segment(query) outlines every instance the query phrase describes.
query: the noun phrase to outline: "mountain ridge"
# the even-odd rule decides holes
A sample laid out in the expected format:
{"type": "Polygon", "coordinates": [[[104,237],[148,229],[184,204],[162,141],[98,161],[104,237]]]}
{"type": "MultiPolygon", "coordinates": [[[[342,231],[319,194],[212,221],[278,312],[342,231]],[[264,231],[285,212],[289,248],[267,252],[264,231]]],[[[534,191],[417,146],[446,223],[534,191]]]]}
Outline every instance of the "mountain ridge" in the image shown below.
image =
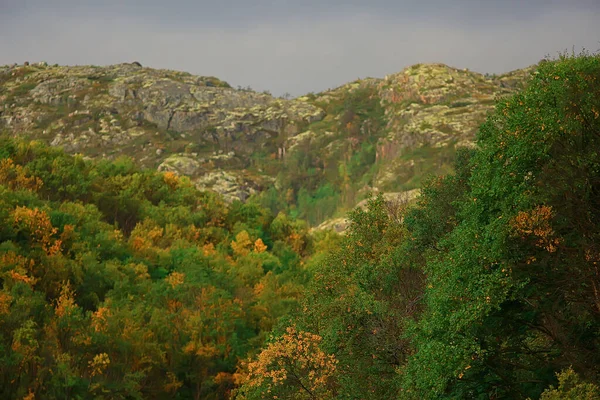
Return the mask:
{"type": "Polygon", "coordinates": [[[42,141],[88,157],[115,158],[128,155],[143,166],[189,176],[198,187],[219,192],[227,201],[246,200],[253,196],[276,212],[285,210],[304,218],[314,225],[353,207],[370,191],[396,192],[418,188],[425,176],[444,174],[450,170],[456,148],[471,145],[477,130],[498,97],[511,94],[523,86],[534,66],[497,76],[488,76],[439,64],[417,64],[385,77],[361,79],[317,94],[312,93],[292,99],[277,98],[267,93],[232,87],[218,78],[193,75],[185,72],[149,68],[133,63],[104,66],[49,66],[43,63],[0,67],[0,132],[42,141]],[[319,210],[310,210],[318,204],[319,210]]]}

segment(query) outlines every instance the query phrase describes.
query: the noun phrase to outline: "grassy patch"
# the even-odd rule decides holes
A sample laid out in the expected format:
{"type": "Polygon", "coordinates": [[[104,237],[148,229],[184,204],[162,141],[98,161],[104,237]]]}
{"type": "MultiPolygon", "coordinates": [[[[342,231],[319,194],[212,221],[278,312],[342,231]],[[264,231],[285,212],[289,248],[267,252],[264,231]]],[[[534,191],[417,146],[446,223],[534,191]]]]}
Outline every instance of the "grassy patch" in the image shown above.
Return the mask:
{"type": "Polygon", "coordinates": [[[454,131],[452,127],[450,125],[446,124],[442,124],[438,126],[437,125],[437,130],[443,133],[448,134],[454,133],[454,131]]]}
{"type": "Polygon", "coordinates": [[[457,101],[450,103],[448,106],[451,108],[458,108],[468,106],[472,104],[472,102],[468,101],[457,101]]]}
{"type": "Polygon", "coordinates": [[[10,91],[6,99],[6,103],[12,103],[20,98],[25,97],[29,94],[29,92],[37,86],[37,82],[26,82],[16,87],[10,91]]]}
{"type": "Polygon", "coordinates": [[[30,67],[20,67],[22,68],[17,68],[10,70],[9,69],[10,73],[7,72],[1,75],[0,76],[0,84],[3,84],[11,80],[15,80],[19,78],[22,78],[38,71],[34,68],[30,67]]]}
{"type": "Polygon", "coordinates": [[[332,119],[333,118],[327,117],[323,119],[323,120],[315,122],[309,125],[309,130],[316,132],[330,131],[334,130],[336,123],[337,122],[332,119]]]}
{"type": "Polygon", "coordinates": [[[97,82],[103,84],[107,84],[111,83],[115,81],[115,77],[110,75],[91,75],[93,76],[88,76],[87,79],[93,82],[97,82]]]}
{"type": "Polygon", "coordinates": [[[37,82],[27,82],[18,86],[13,90],[11,94],[14,96],[24,96],[28,94],[31,90],[35,88],[38,84],[37,82]]]}
{"type": "Polygon", "coordinates": [[[420,130],[429,130],[433,128],[432,124],[428,122],[422,122],[419,127],[420,130]]]}

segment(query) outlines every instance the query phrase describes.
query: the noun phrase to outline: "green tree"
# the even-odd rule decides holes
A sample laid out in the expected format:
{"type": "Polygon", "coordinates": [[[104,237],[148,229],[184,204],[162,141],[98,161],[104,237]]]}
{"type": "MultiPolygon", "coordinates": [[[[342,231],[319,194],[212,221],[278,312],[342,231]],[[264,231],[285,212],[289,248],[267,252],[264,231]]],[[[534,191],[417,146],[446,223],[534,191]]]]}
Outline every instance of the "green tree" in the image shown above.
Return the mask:
{"type": "MultiPolygon", "coordinates": [[[[566,57],[540,66],[525,91],[509,99],[500,99],[495,112],[482,127],[478,139],[478,149],[471,158],[465,171],[468,178],[466,185],[456,178],[444,183],[451,187],[441,191],[450,193],[464,187],[466,191],[454,205],[456,222],[431,224],[423,234],[416,227],[416,240],[436,250],[429,252],[425,271],[427,279],[424,315],[410,332],[416,351],[403,372],[404,394],[418,398],[515,398],[538,397],[546,385],[554,382],[554,373],[571,365],[586,377],[598,378],[600,310],[597,299],[598,274],[595,266],[600,222],[598,189],[600,182],[600,161],[597,150],[600,143],[600,80],[600,57],[584,55],[577,57],[566,57]],[[427,239],[426,232],[431,232],[435,242],[427,239]]],[[[425,197],[420,204],[437,200],[425,197]]]]}

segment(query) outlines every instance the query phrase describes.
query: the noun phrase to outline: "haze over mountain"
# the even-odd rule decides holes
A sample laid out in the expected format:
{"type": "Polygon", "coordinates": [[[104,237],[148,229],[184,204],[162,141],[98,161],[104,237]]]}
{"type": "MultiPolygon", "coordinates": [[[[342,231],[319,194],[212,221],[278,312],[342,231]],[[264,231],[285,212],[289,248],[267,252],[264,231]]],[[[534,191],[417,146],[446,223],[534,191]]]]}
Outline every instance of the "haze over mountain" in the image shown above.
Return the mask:
{"type": "Polygon", "coordinates": [[[555,56],[559,51],[584,48],[594,51],[599,48],[600,26],[600,2],[592,0],[555,1],[442,1],[379,0],[373,1],[255,1],[233,0],[216,2],[183,0],[165,1],[139,1],[5,0],[0,3],[0,64],[45,61],[62,65],[113,64],[137,60],[146,66],[188,71],[195,74],[217,76],[235,86],[250,86],[259,91],[268,90],[278,95],[288,92],[296,96],[312,91],[318,92],[366,76],[381,77],[416,63],[439,62],[457,67],[498,74],[533,64],[546,55],[555,56]]]}

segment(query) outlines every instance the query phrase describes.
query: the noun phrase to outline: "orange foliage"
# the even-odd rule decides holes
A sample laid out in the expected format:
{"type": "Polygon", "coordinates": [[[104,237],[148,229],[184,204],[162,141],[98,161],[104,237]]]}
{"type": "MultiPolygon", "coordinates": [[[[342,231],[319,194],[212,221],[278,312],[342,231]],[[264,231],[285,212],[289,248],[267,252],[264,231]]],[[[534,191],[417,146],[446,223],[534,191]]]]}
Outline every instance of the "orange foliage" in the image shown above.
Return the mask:
{"type": "Polygon", "coordinates": [[[309,390],[312,394],[326,392],[337,366],[338,362],[334,355],[328,355],[318,347],[322,340],[321,336],[303,331],[298,332],[295,327],[288,327],[285,334],[275,342],[271,343],[266,349],[261,352],[256,360],[247,365],[248,373],[246,377],[246,383],[249,387],[253,387],[265,385],[267,392],[274,393],[277,387],[291,385],[298,383],[303,390],[309,390]]]}
{"type": "Polygon", "coordinates": [[[185,228],[185,232],[184,236],[188,241],[193,242],[197,242],[199,239],[202,232],[201,229],[197,228],[196,226],[192,224],[185,228]]]}
{"type": "Polygon", "coordinates": [[[290,234],[288,238],[288,242],[293,249],[296,253],[301,253],[303,249],[305,244],[304,239],[301,235],[295,232],[294,232],[290,234]]]}
{"type": "Polygon", "coordinates": [[[200,357],[208,358],[212,358],[218,356],[219,354],[219,350],[212,344],[201,344],[195,348],[195,354],[200,357]]]}
{"type": "Polygon", "coordinates": [[[10,189],[15,190],[27,190],[36,192],[42,187],[43,183],[40,178],[32,176],[28,177],[25,172],[22,166],[18,165],[15,165],[12,159],[4,159],[0,161],[0,184],[7,184],[10,189]]]}
{"type": "Polygon", "coordinates": [[[35,284],[37,280],[29,275],[33,271],[34,261],[19,255],[12,251],[10,251],[0,256],[0,265],[6,269],[11,268],[7,275],[15,282],[23,282],[31,286],[35,284]]]}
{"type": "Polygon", "coordinates": [[[265,284],[261,282],[260,282],[256,284],[253,289],[253,292],[256,297],[259,297],[263,292],[265,288],[265,284]]]}
{"type": "Polygon", "coordinates": [[[101,353],[94,356],[93,360],[88,362],[90,372],[92,376],[100,375],[104,373],[110,363],[110,359],[107,353],[101,353]]]}
{"type": "Polygon", "coordinates": [[[216,384],[223,384],[232,383],[233,381],[233,375],[225,372],[219,372],[215,377],[214,379],[216,384]]]}
{"type": "MultiPolygon", "coordinates": [[[[111,232],[110,233],[110,237],[109,235],[110,240],[115,240],[113,241],[119,242],[123,240],[124,238],[123,232],[118,229],[116,229],[111,232]]],[[[65,227],[66,229],[66,226],[65,227]]]]}
{"type": "Polygon", "coordinates": [[[165,278],[168,284],[169,283],[170,284],[172,288],[174,288],[184,283],[185,274],[178,272],[173,272],[170,274],[165,278]]]}
{"type": "Polygon", "coordinates": [[[167,307],[169,312],[171,313],[175,313],[183,307],[183,306],[182,302],[173,299],[169,299],[167,302],[167,307]]]}
{"type": "Polygon", "coordinates": [[[91,325],[95,332],[106,332],[107,328],[108,317],[111,315],[110,309],[107,307],[99,307],[97,311],[92,314],[91,325]]]}
{"type": "Polygon", "coordinates": [[[62,317],[66,315],[70,315],[77,307],[74,297],[74,292],[71,288],[70,284],[68,281],[62,285],[61,292],[59,297],[56,301],[55,309],[55,313],[58,317],[62,317]]]}
{"type": "Polygon", "coordinates": [[[254,246],[254,252],[258,253],[262,253],[266,251],[267,250],[267,246],[264,243],[261,238],[259,238],[255,241],[254,246]]]}
{"type": "Polygon", "coordinates": [[[35,396],[34,392],[30,391],[29,392],[24,398],[23,396],[23,400],[35,400],[35,396]]]}
{"type": "Polygon", "coordinates": [[[0,316],[5,314],[9,314],[10,310],[10,306],[13,298],[10,294],[2,292],[0,292],[0,316]]]}
{"type": "Polygon", "coordinates": [[[138,251],[143,249],[149,247],[148,243],[147,242],[144,238],[137,236],[139,237],[132,237],[131,242],[131,244],[134,250],[138,251]]]}
{"type": "Polygon", "coordinates": [[[165,230],[150,220],[145,220],[142,222],[137,224],[131,233],[129,241],[134,250],[141,252],[148,250],[152,250],[156,252],[161,250],[161,242],[165,234],[165,230]]]}
{"type": "Polygon", "coordinates": [[[176,376],[176,375],[171,372],[167,372],[167,382],[164,386],[164,390],[169,393],[175,394],[180,387],[183,386],[183,382],[179,381],[176,376]]]}
{"type": "Polygon", "coordinates": [[[232,350],[228,343],[228,337],[232,333],[231,326],[222,322],[242,317],[235,300],[225,299],[218,296],[216,288],[210,286],[201,288],[200,292],[195,298],[194,304],[181,310],[181,323],[189,334],[189,339],[182,345],[181,350],[186,354],[196,356],[205,359],[212,359],[225,356],[232,350]]]}
{"type": "Polygon", "coordinates": [[[216,251],[213,243],[208,243],[203,246],[203,255],[205,256],[209,256],[215,254],[216,251]]]}
{"type": "Polygon", "coordinates": [[[174,172],[168,171],[163,174],[163,176],[164,182],[173,190],[177,188],[179,184],[179,178],[174,172]]]}
{"type": "Polygon", "coordinates": [[[3,254],[0,258],[0,263],[3,267],[12,266],[16,267],[30,270],[34,265],[34,261],[26,258],[22,256],[18,255],[13,251],[10,251],[3,254]]]}
{"type": "Polygon", "coordinates": [[[18,226],[25,230],[32,237],[32,241],[41,245],[46,254],[51,256],[61,251],[62,240],[52,237],[57,233],[58,229],[52,226],[50,219],[47,213],[37,208],[33,209],[17,206],[12,214],[14,223],[18,226]]]}
{"type": "Polygon", "coordinates": [[[72,225],[66,224],[68,225],[64,225],[62,234],[60,236],[60,240],[63,242],[72,238],[73,236],[74,230],[74,226],[72,225]]]}
{"type": "Polygon", "coordinates": [[[130,264],[129,266],[133,271],[135,273],[137,281],[138,280],[143,280],[150,279],[150,276],[148,272],[148,267],[144,264],[138,263],[140,264],[130,264]]]}
{"type": "Polygon", "coordinates": [[[553,211],[551,206],[539,206],[532,210],[527,212],[522,211],[511,221],[511,225],[516,234],[524,238],[528,236],[535,236],[537,239],[536,246],[544,249],[551,253],[555,252],[562,239],[554,236],[556,235],[551,225],[551,220],[553,216],[553,211]]]}
{"type": "Polygon", "coordinates": [[[53,244],[45,249],[46,253],[48,256],[52,256],[61,252],[62,250],[62,240],[58,239],[56,241],[55,239],[54,244],[53,244]]]}
{"type": "Polygon", "coordinates": [[[23,282],[31,286],[33,285],[38,281],[34,278],[32,278],[26,275],[27,274],[22,274],[14,270],[9,271],[9,275],[13,281],[18,282],[23,282]]]}

